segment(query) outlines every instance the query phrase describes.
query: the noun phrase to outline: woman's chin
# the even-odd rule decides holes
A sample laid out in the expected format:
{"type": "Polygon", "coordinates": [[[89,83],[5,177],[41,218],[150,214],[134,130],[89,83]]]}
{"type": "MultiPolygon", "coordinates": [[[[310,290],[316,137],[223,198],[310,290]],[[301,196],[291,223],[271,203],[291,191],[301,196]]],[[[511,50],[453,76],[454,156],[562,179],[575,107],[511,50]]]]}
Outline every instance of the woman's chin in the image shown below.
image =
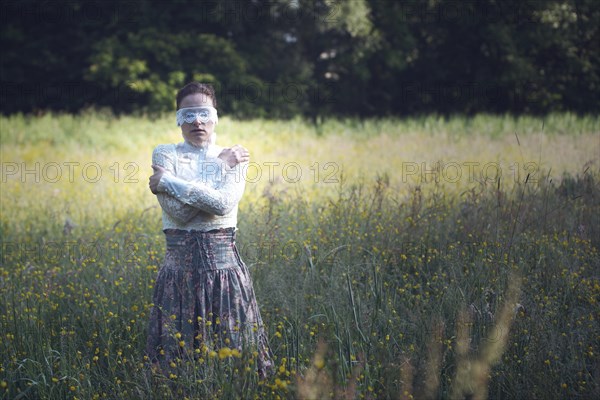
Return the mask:
{"type": "Polygon", "coordinates": [[[185,138],[189,143],[195,146],[202,146],[208,143],[209,141],[209,136],[207,135],[197,135],[199,136],[193,135],[195,136],[189,136],[185,138]]]}

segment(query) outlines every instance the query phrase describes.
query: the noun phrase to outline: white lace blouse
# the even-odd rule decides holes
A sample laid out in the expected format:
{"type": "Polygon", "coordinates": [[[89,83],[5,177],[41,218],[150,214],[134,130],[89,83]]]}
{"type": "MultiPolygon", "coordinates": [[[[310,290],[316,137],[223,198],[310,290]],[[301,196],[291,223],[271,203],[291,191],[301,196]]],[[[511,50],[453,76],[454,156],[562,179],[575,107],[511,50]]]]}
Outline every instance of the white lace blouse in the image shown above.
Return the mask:
{"type": "Polygon", "coordinates": [[[163,229],[173,229],[207,231],[214,229],[230,227],[236,227],[238,204],[243,194],[245,187],[245,180],[243,176],[244,164],[239,164],[231,168],[222,160],[217,157],[223,148],[213,144],[209,144],[205,147],[196,147],[185,141],[179,144],[159,145],[153,150],[152,163],[158,165],[168,170],[162,176],[158,186],[157,198],[162,209],[163,229]]]}

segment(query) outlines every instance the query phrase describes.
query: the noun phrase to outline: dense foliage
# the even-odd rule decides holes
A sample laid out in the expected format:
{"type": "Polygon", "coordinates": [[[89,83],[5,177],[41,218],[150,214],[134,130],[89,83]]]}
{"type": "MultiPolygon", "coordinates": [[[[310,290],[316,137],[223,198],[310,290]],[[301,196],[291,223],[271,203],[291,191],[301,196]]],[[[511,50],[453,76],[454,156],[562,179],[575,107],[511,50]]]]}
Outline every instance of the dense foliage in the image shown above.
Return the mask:
{"type": "Polygon", "coordinates": [[[91,107],[107,107],[117,112],[172,110],[175,90],[192,78],[216,84],[222,110],[240,117],[288,117],[299,114],[315,118],[325,115],[394,115],[435,111],[444,113],[507,112],[544,114],[551,111],[597,112],[600,108],[600,32],[600,7],[596,0],[474,0],[398,1],[376,0],[293,0],[153,1],[149,0],[115,1],[3,1],[0,22],[2,56],[0,60],[1,107],[4,114],[50,110],[75,111],[91,107]]]}

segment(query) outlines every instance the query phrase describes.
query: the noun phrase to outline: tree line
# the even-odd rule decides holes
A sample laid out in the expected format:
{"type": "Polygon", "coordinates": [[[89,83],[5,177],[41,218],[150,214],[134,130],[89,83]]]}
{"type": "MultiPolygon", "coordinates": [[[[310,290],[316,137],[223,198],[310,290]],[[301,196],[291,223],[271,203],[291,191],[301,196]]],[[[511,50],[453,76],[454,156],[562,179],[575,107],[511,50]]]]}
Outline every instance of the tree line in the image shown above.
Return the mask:
{"type": "Polygon", "coordinates": [[[600,111],[600,6],[597,0],[214,0],[205,1],[177,0],[22,1],[4,0],[1,5],[0,99],[3,113],[58,111],[76,112],[89,108],[108,108],[116,113],[173,111],[175,91],[191,79],[212,83],[217,89],[220,110],[240,118],[265,117],[284,118],[300,115],[316,118],[329,115],[379,116],[430,113],[521,113],[542,114],[554,111],[592,113],[600,111]]]}

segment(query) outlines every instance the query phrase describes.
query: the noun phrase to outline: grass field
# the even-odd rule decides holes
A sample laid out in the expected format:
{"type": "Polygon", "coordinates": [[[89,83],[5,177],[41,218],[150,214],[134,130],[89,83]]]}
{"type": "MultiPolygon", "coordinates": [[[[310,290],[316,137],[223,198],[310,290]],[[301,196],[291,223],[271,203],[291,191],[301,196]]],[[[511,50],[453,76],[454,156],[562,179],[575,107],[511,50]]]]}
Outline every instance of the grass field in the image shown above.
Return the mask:
{"type": "Polygon", "coordinates": [[[158,204],[147,187],[152,149],[158,144],[182,140],[171,116],[149,119],[88,112],[84,114],[0,117],[1,148],[0,361],[0,399],[201,399],[241,398],[322,399],[327,398],[404,399],[439,398],[592,399],[600,396],[600,118],[560,114],[542,118],[480,115],[471,118],[430,116],[405,119],[327,120],[316,126],[299,119],[287,121],[221,119],[217,131],[220,145],[242,144],[252,151],[245,194],[240,204],[238,247],[250,269],[275,358],[276,376],[261,382],[253,371],[253,354],[222,349],[198,349],[198,361],[175,364],[167,376],[151,374],[143,354],[153,283],[165,249],[158,204]]]}

